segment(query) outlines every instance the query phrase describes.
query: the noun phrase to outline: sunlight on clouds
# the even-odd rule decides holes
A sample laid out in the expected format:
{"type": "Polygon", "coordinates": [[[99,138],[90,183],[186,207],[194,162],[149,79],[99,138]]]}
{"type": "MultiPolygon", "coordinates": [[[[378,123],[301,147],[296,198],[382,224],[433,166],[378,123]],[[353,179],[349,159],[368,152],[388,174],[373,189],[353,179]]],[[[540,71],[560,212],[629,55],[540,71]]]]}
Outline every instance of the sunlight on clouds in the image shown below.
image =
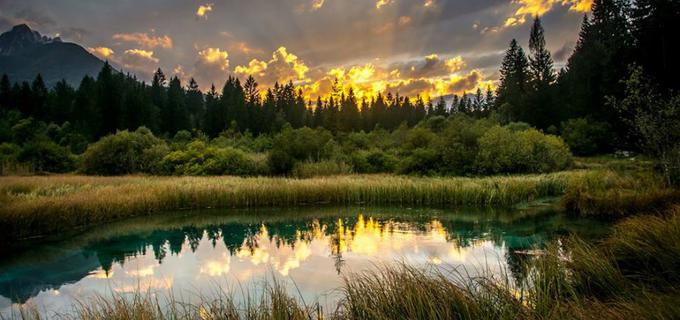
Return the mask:
{"type": "Polygon", "coordinates": [[[229,66],[228,53],[217,48],[208,48],[198,52],[200,59],[207,64],[219,67],[221,71],[226,71],[229,66]]]}
{"type": "Polygon", "coordinates": [[[445,64],[449,69],[450,72],[456,72],[462,70],[465,66],[465,62],[464,62],[462,57],[461,56],[457,56],[446,60],[445,64]]]}
{"type": "Polygon", "coordinates": [[[289,53],[285,47],[279,47],[272,55],[272,59],[266,62],[261,60],[253,59],[249,62],[248,66],[237,66],[234,71],[237,74],[259,76],[258,81],[260,81],[266,86],[271,86],[276,82],[285,83],[291,81],[306,80],[306,74],[309,70],[308,66],[300,59],[296,55],[289,53]]]}
{"type": "Polygon", "coordinates": [[[512,2],[520,5],[520,7],[516,10],[512,16],[507,18],[504,23],[504,27],[511,27],[524,24],[528,18],[535,16],[541,16],[549,11],[556,5],[569,6],[569,11],[584,12],[589,12],[592,6],[593,0],[513,0],[512,2]]]}
{"type": "Polygon", "coordinates": [[[423,6],[426,7],[433,7],[434,5],[434,0],[425,0],[423,6]]]}
{"type": "Polygon", "coordinates": [[[316,10],[320,9],[323,5],[325,1],[326,0],[313,0],[311,5],[312,9],[312,10],[316,10]]]}
{"type": "Polygon", "coordinates": [[[173,43],[172,39],[167,35],[157,37],[155,36],[151,36],[146,33],[133,33],[129,34],[114,34],[113,39],[118,41],[131,42],[136,43],[147,48],[153,48],[157,47],[166,48],[173,48],[173,43]]]}
{"type": "Polygon", "coordinates": [[[213,8],[214,4],[210,3],[209,4],[201,5],[198,8],[196,12],[196,16],[198,17],[207,19],[207,14],[213,10],[213,8]]]}
{"type": "Polygon", "coordinates": [[[95,48],[90,47],[89,49],[88,47],[88,51],[98,57],[103,59],[107,59],[112,56],[115,52],[110,48],[106,47],[93,47],[95,48]]]}
{"type": "Polygon", "coordinates": [[[392,4],[395,1],[391,0],[378,0],[376,3],[376,9],[380,9],[385,6],[392,4]]]}
{"type": "Polygon", "coordinates": [[[159,60],[153,56],[155,52],[139,49],[130,49],[125,51],[125,54],[132,56],[133,56],[148,60],[156,63],[160,61],[159,60]]]}
{"type": "Polygon", "coordinates": [[[564,0],[562,4],[571,4],[570,9],[571,11],[582,12],[589,12],[591,9],[593,4],[593,0],[564,0]]]}

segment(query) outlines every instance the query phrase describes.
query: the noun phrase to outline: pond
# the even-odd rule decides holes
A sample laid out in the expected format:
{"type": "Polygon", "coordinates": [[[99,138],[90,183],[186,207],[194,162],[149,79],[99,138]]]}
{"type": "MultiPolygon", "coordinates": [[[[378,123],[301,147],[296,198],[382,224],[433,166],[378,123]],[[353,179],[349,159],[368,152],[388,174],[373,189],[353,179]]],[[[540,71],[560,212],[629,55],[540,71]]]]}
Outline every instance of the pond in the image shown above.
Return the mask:
{"type": "Polygon", "coordinates": [[[172,213],[122,221],[75,234],[64,235],[40,244],[21,243],[13,245],[11,253],[0,260],[0,315],[9,316],[14,308],[26,304],[33,306],[46,313],[68,313],[75,302],[98,296],[144,292],[167,296],[171,294],[187,302],[221,291],[233,292],[237,296],[253,295],[269,278],[284,282],[293,295],[306,301],[317,301],[323,306],[331,306],[338,298],[338,289],[342,284],[342,276],[396,262],[417,266],[441,268],[463,268],[472,274],[477,272],[506,273],[514,279],[522,277],[520,263],[527,258],[526,252],[567,234],[576,233],[586,237],[598,237],[607,227],[594,221],[572,218],[556,212],[547,204],[518,209],[454,209],[329,207],[315,208],[248,210],[218,210],[172,213]]]}

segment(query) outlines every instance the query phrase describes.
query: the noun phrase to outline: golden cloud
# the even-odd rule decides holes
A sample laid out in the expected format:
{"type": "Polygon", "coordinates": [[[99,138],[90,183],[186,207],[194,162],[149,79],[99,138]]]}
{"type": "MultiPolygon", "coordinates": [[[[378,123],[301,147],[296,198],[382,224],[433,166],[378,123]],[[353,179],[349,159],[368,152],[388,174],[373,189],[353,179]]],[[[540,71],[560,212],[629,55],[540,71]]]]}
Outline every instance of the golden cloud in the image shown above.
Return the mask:
{"type": "Polygon", "coordinates": [[[288,52],[285,47],[281,47],[272,53],[272,58],[267,62],[255,59],[251,60],[247,66],[237,66],[234,71],[237,74],[259,76],[259,80],[266,86],[271,85],[278,81],[284,83],[290,81],[299,81],[306,80],[306,74],[309,70],[306,64],[294,54],[288,52]]]}
{"type": "Polygon", "coordinates": [[[450,72],[455,72],[459,71],[465,67],[465,62],[464,62],[462,57],[461,56],[457,56],[446,60],[445,64],[449,69],[450,72]]]}
{"type": "Polygon", "coordinates": [[[432,7],[434,6],[434,2],[436,1],[433,0],[424,0],[424,2],[423,6],[426,7],[432,7]]]}
{"type": "Polygon", "coordinates": [[[380,9],[385,6],[392,4],[395,1],[391,0],[378,0],[376,3],[376,9],[380,9]]]}
{"type": "Polygon", "coordinates": [[[325,0],[312,0],[312,2],[311,6],[312,10],[317,10],[323,7],[325,0]]]}
{"type": "Polygon", "coordinates": [[[130,49],[125,51],[125,54],[131,56],[136,57],[150,61],[157,63],[159,62],[159,59],[158,59],[153,56],[155,52],[139,49],[130,49]]]}
{"type": "Polygon", "coordinates": [[[160,36],[153,36],[146,33],[134,33],[126,34],[122,34],[114,34],[113,39],[118,41],[131,42],[136,43],[146,48],[154,48],[158,47],[165,48],[173,48],[173,40],[168,35],[160,36]]]}
{"type": "Polygon", "coordinates": [[[196,16],[202,18],[206,18],[207,20],[207,14],[213,10],[213,8],[214,4],[210,3],[209,4],[201,5],[198,8],[196,12],[196,16]]]}
{"type": "Polygon", "coordinates": [[[229,64],[228,56],[229,56],[227,51],[223,51],[218,48],[208,48],[198,52],[199,60],[207,65],[214,66],[212,67],[217,67],[221,70],[224,71],[228,70],[229,64]]]}
{"type": "Polygon", "coordinates": [[[526,22],[528,17],[541,16],[549,11],[556,5],[569,6],[569,11],[584,12],[589,12],[592,6],[593,0],[512,0],[513,3],[519,4],[519,8],[513,13],[513,15],[507,18],[504,23],[504,27],[511,27],[521,25],[526,22]]]}
{"type": "Polygon", "coordinates": [[[93,47],[95,48],[90,47],[89,49],[88,47],[88,51],[96,56],[101,58],[103,59],[107,59],[111,57],[115,52],[110,48],[106,47],[93,47]]]}

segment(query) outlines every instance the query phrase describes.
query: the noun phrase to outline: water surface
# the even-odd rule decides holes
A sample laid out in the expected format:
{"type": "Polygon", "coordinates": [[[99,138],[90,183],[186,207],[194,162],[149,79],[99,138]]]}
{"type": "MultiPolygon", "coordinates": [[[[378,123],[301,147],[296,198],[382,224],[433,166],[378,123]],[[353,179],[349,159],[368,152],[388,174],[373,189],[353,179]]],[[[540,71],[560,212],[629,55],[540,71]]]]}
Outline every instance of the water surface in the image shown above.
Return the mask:
{"type": "Polygon", "coordinates": [[[337,298],[342,275],[374,268],[378,265],[397,261],[416,266],[429,266],[437,268],[464,268],[470,272],[508,273],[513,278],[524,277],[518,265],[528,257],[523,252],[570,233],[594,236],[606,229],[594,221],[570,218],[544,207],[530,207],[525,209],[491,210],[460,209],[454,210],[387,208],[319,208],[254,210],[248,211],[222,210],[174,213],[119,222],[77,234],[64,235],[48,244],[17,244],[11,255],[0,258],[0,313],[8,315],[11,309],[24,304],[33,305],[46,312],[68,313],[75,301],[98,295],[124,294],[143,291],[167,296],[171,293],[185,301],[197,300],[199,294],[210,296],[218,290],[254,295],[265,280],[274,277],[283,281],[297,297],[331,306],[337,298]]]}

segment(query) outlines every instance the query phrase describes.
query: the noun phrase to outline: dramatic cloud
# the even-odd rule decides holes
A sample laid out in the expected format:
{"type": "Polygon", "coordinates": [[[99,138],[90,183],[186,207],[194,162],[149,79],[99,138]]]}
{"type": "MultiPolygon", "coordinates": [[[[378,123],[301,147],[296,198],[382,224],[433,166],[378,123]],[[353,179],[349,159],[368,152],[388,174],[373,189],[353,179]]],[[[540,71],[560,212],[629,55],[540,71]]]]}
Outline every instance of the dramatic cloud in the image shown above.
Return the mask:
{"type": "Polygon", "coordinates": [[[154,48],[158,47],[165,48],[173,48],[173,42],[172,38],[167,35],[161,36],[156,36],[150,35],[146,33],[133,33],[127,34],[123,33],[113,34],[113,39],[119,41],[130,42],[135,43],[146,48],[154,48]]]}
{"type": "Polygon", "coordinates": [[[98,57],[105,60],[110,58],[115,53],[111,48],[105,47],[95,47],[93,48],[88,48],[88,51],[98,57]]]}
{"type": "Polygon", "coordinates": [[[200,5],[198,8],[196,12],[196,16],[200,18],[204,18],[207,19],[207,14],[213,10],[213,8],[214,4],[210,3],[208,4],[200,5]]]}
{"type": "Polygon", "coordinates": [[[237,66],[234,72],[238,75],[248,75],[259,76],[257,80],[261,82],[266,86],[270,86],[276,82],[285,83],[291,81],[296,82],[306,80],[306,74],[309,69],[305,63],[295,55],[288,52],[285,47],[281,47],[272,53],[272,59],[266,62],[255,59],[251,60],[247,66],[237,66]]]}
{"type": "Polygon", "coordinates": [[[228,56],[229,58],[228,52],[222,50],[218,48],[208,48],[199,52],[198,51],[199,60],[200,62],[212,67],[216,67],[223,71],[228,70],[229,64],[228,56]]]}
{"type": "Polygon", "coordinates": [[[554,5],[569,6],[569,10],[579,12],[588,12],[592,6],[593,0],[513,0],[513,3],[519,4],[519,8],[515,11],[513,15],[505,20],[504,26],[508,27],[521,25],[525,23],[527,19],[533,16],[541,16],[552,9],[554,5]]]}

